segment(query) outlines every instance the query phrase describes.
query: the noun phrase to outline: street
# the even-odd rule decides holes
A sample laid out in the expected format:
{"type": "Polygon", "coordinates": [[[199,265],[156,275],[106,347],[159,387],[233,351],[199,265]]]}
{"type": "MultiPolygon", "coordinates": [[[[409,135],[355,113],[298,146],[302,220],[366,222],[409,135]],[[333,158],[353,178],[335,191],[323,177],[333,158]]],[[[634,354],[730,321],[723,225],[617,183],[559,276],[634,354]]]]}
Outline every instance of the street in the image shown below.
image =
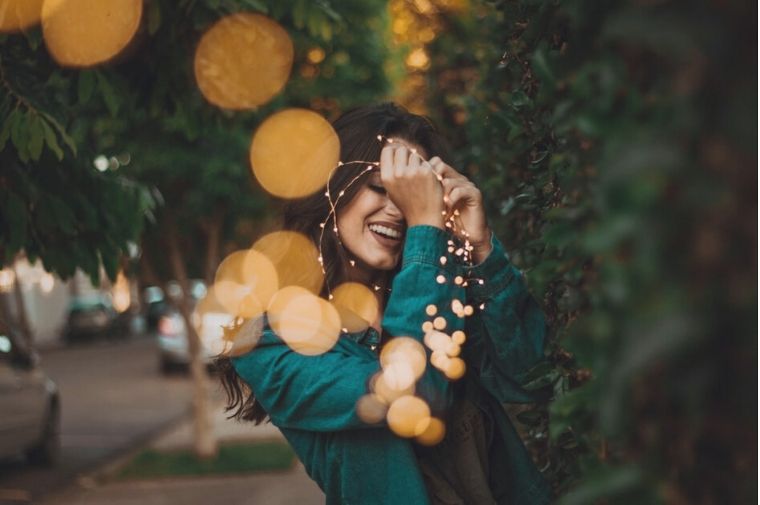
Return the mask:
{"type": "Polygon", "coordinates": [[[57,349],[42,353],[41,367],[59,386],[62,410],[62,442],[61,457],[54,469],[33,468],[21,459],[0,462],[0,503],[29,503],[63,487],[78,477],[146,440],[181,417],[190,408],[191,384],[189,376],[179,374],[164,376],[160,374],[154,341],[146,337],[138,337],[127,341],[94,343],[84,346],[57,349]]]}

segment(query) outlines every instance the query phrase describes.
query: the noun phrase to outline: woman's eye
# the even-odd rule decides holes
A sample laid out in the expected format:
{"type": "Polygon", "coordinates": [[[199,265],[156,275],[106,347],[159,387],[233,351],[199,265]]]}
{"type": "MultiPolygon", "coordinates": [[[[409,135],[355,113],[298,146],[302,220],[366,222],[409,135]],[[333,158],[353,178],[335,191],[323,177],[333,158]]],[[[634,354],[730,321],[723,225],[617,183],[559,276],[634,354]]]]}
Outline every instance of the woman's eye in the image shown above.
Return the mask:
{"type": "Polygon", "coordinates": [[[386,190],[383,186],[370,184],[367,186],[373,191],[379,194],[385,195],[386,194],[386,190]]]}

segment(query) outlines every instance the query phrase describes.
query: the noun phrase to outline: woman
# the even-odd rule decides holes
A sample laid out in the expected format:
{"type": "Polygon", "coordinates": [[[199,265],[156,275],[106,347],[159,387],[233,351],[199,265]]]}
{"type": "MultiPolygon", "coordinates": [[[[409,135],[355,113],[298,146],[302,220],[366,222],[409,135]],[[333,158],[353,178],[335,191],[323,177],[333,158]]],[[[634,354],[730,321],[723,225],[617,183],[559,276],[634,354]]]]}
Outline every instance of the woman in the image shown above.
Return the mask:
{"type": "Polygon", "coordinates": [[[326,280],[322,295],[342,282],[354,280],[374,289],[380,301],[380,314],[364,332],[344,333],[332,349],[316,357],[294,353],[266,324],[258,345],[249,353],[221,362],[229,403],[236,417],[261,423],[268,416],[289,441],[308,472],[326,494],[328,503],[361,504],[487,503],[540,504],[549,502],[549,490],[503,411],[501,403],[531,401],[529,394],[519,387],[521,376],[541,358],[546,328],[542,312],[527,291],[520,272],[510,264],[499,241],[492,236],[485,219],[480,190],[442,160],[449,159],[444,141],[425,118],[411,114],[391,103],[348,111],[333,124],[341,143],[341,160],[362,160],[366,163],[340,165],[324,190],[285,207],[285,228],[305,233],[320,248],[326,280]],[[425,448],[392,433],[387,426],[367,424],[358,417],[355,404],[367,391],[369,379],[379,371],[378,352],[391,337],[406,335],[422,342],[426,307],[437,306],[448,324],[446,331],[464,330],[468,338],[461,351],[468,370],[462,381],[451,382],[435,366],[427,366],[414,391],[446,420],[447,434],[440,444],[425,448]],[[467,318],[448,309],[455,298],[479,308],[467,318]],[[454,226],[468,234],[455,238],[445,217],[455,215],[454,226]],[[330,195],[343,194],[337,203],[330,195]],[[371,160],[378,168],[366,169],[371,160]]]}

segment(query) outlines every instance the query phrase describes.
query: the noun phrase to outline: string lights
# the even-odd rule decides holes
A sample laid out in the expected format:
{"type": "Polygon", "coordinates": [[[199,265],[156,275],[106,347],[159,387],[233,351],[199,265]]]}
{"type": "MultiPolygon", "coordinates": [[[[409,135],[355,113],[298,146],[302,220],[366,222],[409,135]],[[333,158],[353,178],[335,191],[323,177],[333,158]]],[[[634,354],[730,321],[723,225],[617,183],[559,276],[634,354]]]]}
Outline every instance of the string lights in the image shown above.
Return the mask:
{"type": "MultiPolygon", "coordinates": [[[[379,169],[380,163],[376,161],[354,160],[346,162],[338,161],[337,165],[330,171],[324,195],[328,199],[329,211],[324,221],[320,223],[319,252],[318,260],[323,274],[326,274],[322,249],[325,231],[332,218],[332,230],[340,246],[343,246],[337,223],[337,207],[339,202],[345,195],[347,190],[368,173],[379,169]],[[337,169],[352,164],[364,164],[368,165],[361,172],[351,179],[345,187],[339,191],[334,201],[329,182],[337,169]]],[[[444,225],[452,234],[453,238],[458,239],[462,243],[457,243],[451,239],[447,240],[448,251],[461,259],[464,264],[472,266],[472,253],[474,249],[469,240],[470,234],[461,226],[456,225],[460,213],[458,209],[453,209],[453,212],[441,211],[445,219],[444,225]]],[[[458,285],[468,286],[468,280],[475,280],[483,285],[483,279],[464,279],[460,276],[456,276],[455,281],[458,285]]],[[[376,138],[380,142],[386,142],[391,145],[395,140],[379,134],[376,138]]],[[[332,292],[329,280],[325,275],[325,279],[328,295],[328,299],[332,299],[332,292]]],[[[424,162],[427,162],[413,147],[410,152],[424,162]]],[[[440,256],[440,264],[444,266],[447,262],[447,256],[440,256]]],[[[443,181],[443,176],[435,171],[437,181],[443,181]]],[[[445,282],[445,277],[439,275],[436,280],[440,283],[445,282]]],[[[383,288],[377,284],[373,284],[374,291],[379,291],[383,288]]],[[[356,261],[350,258],[349,263],[351,267],[356,267],[356,261]]],[[[448,196],[443,198],[448,204],[448,196]]],[[[389,293],[391,288],[385,288],[389,293]]]]}

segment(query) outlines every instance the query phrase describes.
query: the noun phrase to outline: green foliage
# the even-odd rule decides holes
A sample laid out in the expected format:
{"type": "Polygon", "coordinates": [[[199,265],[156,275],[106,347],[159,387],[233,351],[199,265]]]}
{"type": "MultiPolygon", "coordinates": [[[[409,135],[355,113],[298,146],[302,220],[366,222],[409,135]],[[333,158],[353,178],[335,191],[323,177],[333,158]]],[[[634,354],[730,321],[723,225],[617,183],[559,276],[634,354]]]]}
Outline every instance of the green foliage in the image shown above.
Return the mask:
{"type": "Polygon", "coordinates": [[[469,15],[449,19],[448,29],[432,45],[431,108],[458,142],[459,163],[482,187],[496,233],[508,243],[513,261],[524,270],[535,294],[541,296],[557,334],[549,351],[551,363],[530,373],[528,387],[551,389],[554,401],[521,415],[531,444],[564,503],[746,503],[752,500],[756,460],[753,444],[744,443],[756,424],[754,388],[756,345],[756,157],[755,87],[754,54],[741,39],[755,30],[742,2],[528,1],[474,2],[469,15]]]}
{"type": "Polygon", "coordinates": [[[158,0],[145,4],[146,31],[139,33],[128,49],[107,65],[81,70],[59,68],[46,53],[38,27],[17,35],[3,35],[0,41],[0,155],[17,170],[2,180],[5,232],[0,247],[6,263],[22,248],[31,256],[41,256],[46,267],[66,278],[78,265],[95,278],[99,259],[112,271],[127,242],[137,241],[151,195],[161,203],[143,247],[157,260],[156,273],[164,281],[173,275],[164,263],[165,238],[171,230],[182,240],[192,276],[203,276],[203,262],[208,266],[220,258],[204,257],[206,249],[198,244],[235,239],[240,247],[250,245],[250,233],[236,236],[237,221],[261,217],[269,199],[253,186],[248,164],[248,144],[257,125],[272,112],[288,106],[310,107],[333,117],[341,109],[382,97],[389,85],[382,72],[385,5],[382,1],[347,1],[335,6],[329,2],[242,0],[158,0]],[[196,86],[193,71],[194,49],[205,30],[225,15],[242,11],[260,12],[274,18],[288,30],[295,44],[294,70],[284,92],[258,111],[239,113],[217,109],[205,101],[196,86]],[[120,178],[111,173],[100,174],[92,169],[92,159],[100,154],[127,162],[116,165],[120,178]],[[47,213],[44,204],[38,229],[37,196],[52,191],[56,206],[71,211],[47,213]],[[88,212],[80,201],[90,202],[103,223],[95,226],[81,217],[88,212]],[[327,55],[318,66],[306,61],[307,51],[320,46],[327,55]],[[27,174],[30,192],[18,189],[20,174],[27,174]],[[124,181],[128,178],[152,189],[148,192],[124,181]],[[71,214],[79,224],[73,233],[68,220],[71,214]],[[101,227],[108,223],[120,223],[109,230],[101,227]],[[113,195],[123,188],[122,198],[113,195]],[[46,238],[55,229],[55,238],[46,238]]]}

